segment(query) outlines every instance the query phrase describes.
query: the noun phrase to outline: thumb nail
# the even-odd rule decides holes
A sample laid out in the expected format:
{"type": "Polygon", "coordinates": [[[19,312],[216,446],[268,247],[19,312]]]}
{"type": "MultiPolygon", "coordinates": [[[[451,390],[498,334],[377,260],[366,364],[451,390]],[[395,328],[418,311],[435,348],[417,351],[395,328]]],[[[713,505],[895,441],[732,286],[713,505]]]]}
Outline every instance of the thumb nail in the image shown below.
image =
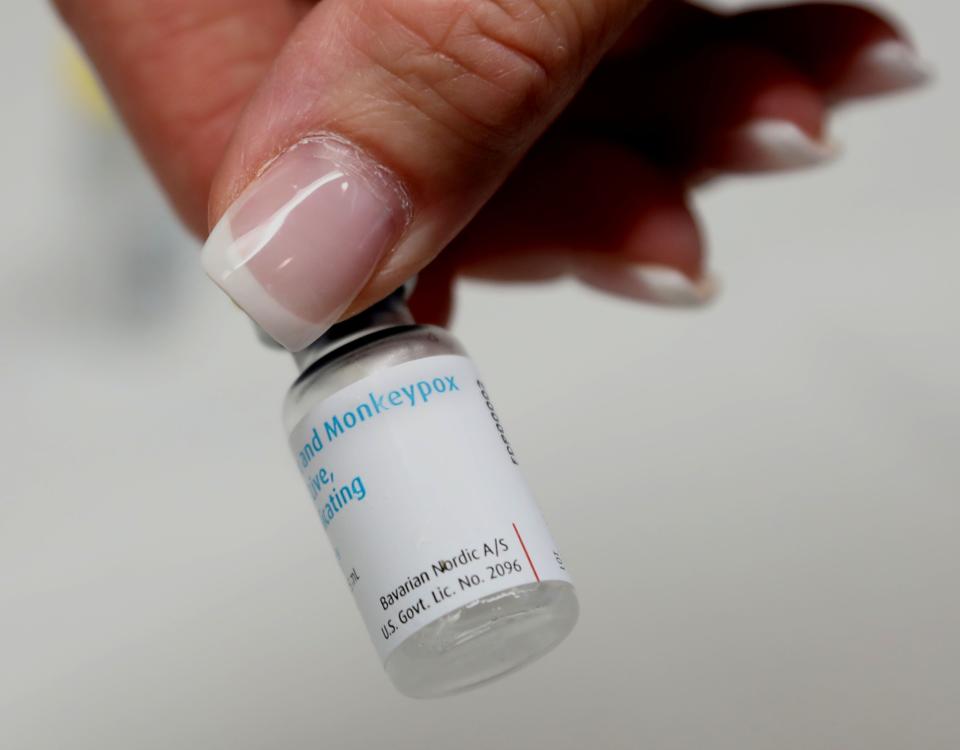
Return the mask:
{"type": "Polygon", "coordinates": [[[279,343],[291,351],[300,351],[321,336],[340,316],[365,285],[382,259],[396,245],[410,218],[409,202],[398,180],[358,148],[335,136],[321,136],[301,141],[273,161],[234,201],[213,229],[202,251],[202,263],[207,274],[254,320],[279,343]]]}

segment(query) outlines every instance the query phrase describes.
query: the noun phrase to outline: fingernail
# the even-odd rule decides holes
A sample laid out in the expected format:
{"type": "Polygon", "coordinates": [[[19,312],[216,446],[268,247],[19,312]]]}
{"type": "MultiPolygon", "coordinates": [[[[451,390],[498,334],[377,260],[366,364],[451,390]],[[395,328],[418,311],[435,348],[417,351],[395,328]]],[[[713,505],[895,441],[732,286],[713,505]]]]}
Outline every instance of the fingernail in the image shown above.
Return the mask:
{"type": "Polygon", "coordinates": [[[840,99],[880,95],[917,87],[931,79],[933,74],[932,67],[922,59],[910,45],[899,39],[888,39],[871,44],[856,55],[835,84],[830,87],[831,97],[840,99]]]}
{"type": "Polygon", "coordinates": [[[712,161],[716,166],[728,171],[772,171],[800,169],[818,165],[833,159],[839,151],[835,144],[823,142],[815,139],[793,122],[779,119],[757,119],[743,125],[724,136],[716,148],[712,161]]]}
{"type": "Polygon", "coordinates": [[[697,279],[692,279],[672,267],[653,265],[636,265],[625,263],[606,263],[591,261],[579,270],[578,275],[581,280],[594,288],[632,300],[669,307],[698,307],[706,305],[716,298],[719,291],[719,283],[716,277],[709,273],[697,279]]]}
{"type": "Polygon", "coordinates": [[[397,179],[349,142],[329,135],[302,140],[276,159],[238,197],[215,226],[202,251],[202,263],[209,276],[276,341],[291,351],[300,351],[321,336],[340,316],[368,280],[379,262],[396,243],[409,220],[409,204],[397,179]]]}

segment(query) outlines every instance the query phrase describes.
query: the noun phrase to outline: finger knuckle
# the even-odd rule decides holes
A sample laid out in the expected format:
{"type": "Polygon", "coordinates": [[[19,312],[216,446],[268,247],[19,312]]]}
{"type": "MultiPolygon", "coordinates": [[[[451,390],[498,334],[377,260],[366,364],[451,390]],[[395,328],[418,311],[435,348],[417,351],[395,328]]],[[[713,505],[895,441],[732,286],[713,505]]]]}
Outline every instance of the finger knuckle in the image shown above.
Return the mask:
{"type": "Polygon", "coordinates": [[[582,61],[586,42],[581,19],[567,0],[381,0],[358,4],[356,12],[363,18],[357,43],[392,79],[398,93],[420,110],[467,137],[489,143],[491,138],[510,139],[517,136],[518,125],[540,110],[550,107],[582,61]]]}

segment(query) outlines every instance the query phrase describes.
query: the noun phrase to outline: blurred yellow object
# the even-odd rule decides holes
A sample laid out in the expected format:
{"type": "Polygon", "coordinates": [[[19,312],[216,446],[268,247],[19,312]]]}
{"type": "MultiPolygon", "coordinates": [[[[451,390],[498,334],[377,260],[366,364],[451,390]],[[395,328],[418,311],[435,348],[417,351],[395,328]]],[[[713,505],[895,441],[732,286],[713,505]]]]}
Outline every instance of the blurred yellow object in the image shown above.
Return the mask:
{"type": "Polygon", "coordinates": [[[83,54],[71,40],[65,40],[60,49],[58,68],[70,100],[88,116],[104,125],[113,125],[115,121],[111,107],[98,79],[83,54]]]}

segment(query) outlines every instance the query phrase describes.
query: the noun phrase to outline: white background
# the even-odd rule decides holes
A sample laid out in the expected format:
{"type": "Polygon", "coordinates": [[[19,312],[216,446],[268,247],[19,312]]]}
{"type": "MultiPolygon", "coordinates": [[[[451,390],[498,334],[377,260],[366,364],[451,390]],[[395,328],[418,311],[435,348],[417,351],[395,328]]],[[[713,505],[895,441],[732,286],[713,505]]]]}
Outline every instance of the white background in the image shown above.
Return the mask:
{"type": "Polygon", "coordinates": [[[897,0],[940,79],[924,93],[841,111],[833,130],[847,150],[836,166],[787,178],[725,182],[699,201],[726,290],[718,304],[702,314],[661,311],[601,297],[568,283],[535,288],[467,287],[455,329],[477,360],[579,588],[583,618],[570,640],[540,664],[477,692],[441,702],[413,702],[395,693],[383,674],[286,448],[278,407],[294,368],[284,355],[259,348],[244,320],[202,276],[191,244],[177,233],[127,146],[68,102],[59,71],[61,36],[42,3],[7,3],[0,31],[4,122],[0,142],[0,215],[5,247],[0,289],[0,746],[5,750],[127,750],[297,748],[655,748],[659,750],[955,750],[960,744],[960,299],[960,239],[957,228],[960,115],[958,5],[940,0],[897,0]]]}

